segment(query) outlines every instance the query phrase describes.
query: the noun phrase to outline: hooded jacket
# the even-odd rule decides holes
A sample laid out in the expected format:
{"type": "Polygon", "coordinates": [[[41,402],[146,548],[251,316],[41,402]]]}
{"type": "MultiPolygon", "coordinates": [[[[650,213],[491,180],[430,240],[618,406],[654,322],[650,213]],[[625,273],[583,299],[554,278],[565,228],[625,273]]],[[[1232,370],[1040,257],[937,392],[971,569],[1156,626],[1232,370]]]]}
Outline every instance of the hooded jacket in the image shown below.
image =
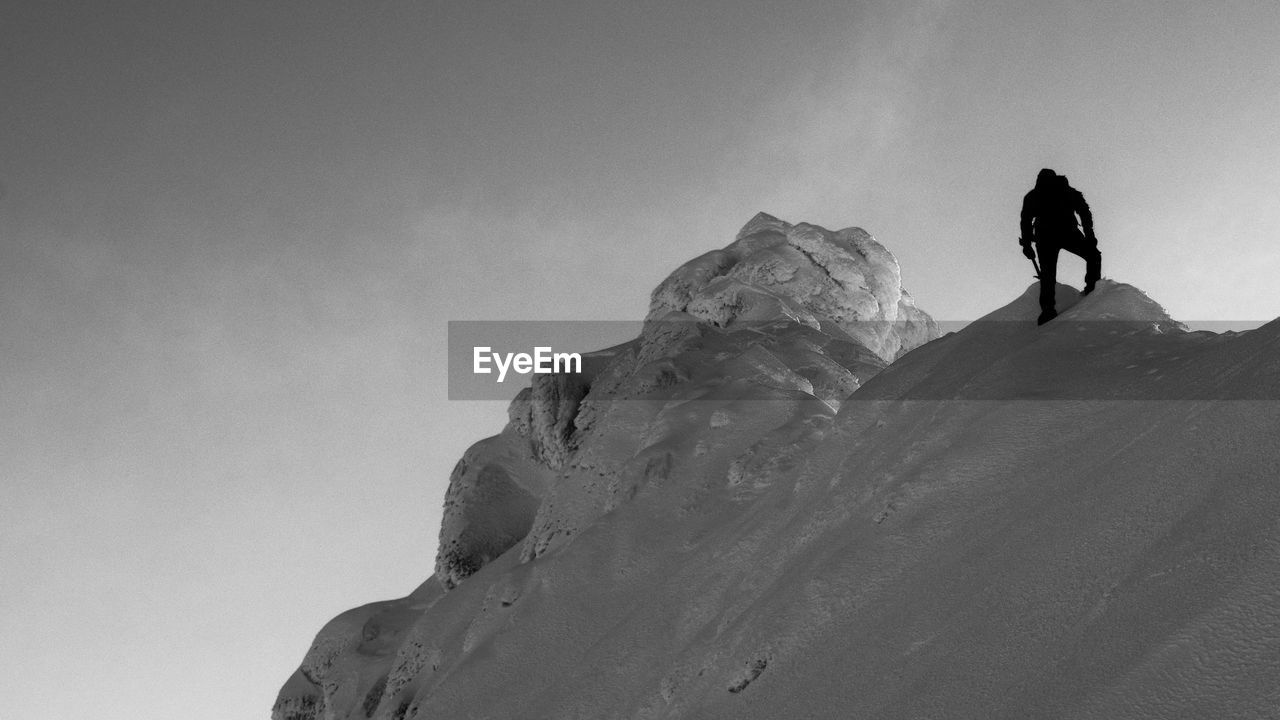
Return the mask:
{"type": "Polygon", "coordinates": [[[1025,195],[1021,215],[1021,236],[1024,243],[1032,241],[1068,242],[1080,239],[1080,226],[1084,229],[1084,238],[1095,244],[1092,213],[1082,194],[1070,186],[1066,177],[1055,174],[1052,170],[1042,169],[1038,175],[1035,187],[1025,195]],[[1077,213],[1080,219],[1078,226],[1076,218],[1077,213]]]}

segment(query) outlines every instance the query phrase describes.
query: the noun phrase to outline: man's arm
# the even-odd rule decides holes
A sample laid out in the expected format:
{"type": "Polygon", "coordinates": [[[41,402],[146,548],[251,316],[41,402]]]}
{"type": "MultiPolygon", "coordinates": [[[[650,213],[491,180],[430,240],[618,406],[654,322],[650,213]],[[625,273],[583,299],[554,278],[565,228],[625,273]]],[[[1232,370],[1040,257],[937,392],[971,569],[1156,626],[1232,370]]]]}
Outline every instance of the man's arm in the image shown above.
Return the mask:
{"type": "Polygon", "coordinates": [[[1093,218],[1089,207],[1082,193],[1076,190],[1076,206],[1075,210],[1081,219],[1081,223],[1086,239],[1096,244],[1096,238],[1094,233],[1093,218]]]}
{"type": "Polygon", "coordinates": [[[1024,198],[1021,214],[1020,227],[1020,243],[1025,246],[1032,242],[1033,236],[1034,204],[1032,200],[1032,193],[1028,193],[1024,198]]]}

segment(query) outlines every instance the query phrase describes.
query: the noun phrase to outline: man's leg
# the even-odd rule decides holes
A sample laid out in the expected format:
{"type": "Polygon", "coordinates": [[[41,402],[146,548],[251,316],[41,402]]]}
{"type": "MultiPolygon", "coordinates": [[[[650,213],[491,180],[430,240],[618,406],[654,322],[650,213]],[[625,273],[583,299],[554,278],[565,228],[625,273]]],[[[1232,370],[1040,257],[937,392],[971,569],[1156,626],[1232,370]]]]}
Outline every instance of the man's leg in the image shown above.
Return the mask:
{"type": "Polygon", "coordinates": [[[1082,258],[1086,262],[1085,285],[1082,294],[1088,294],[1093,291],[1097,282],[1100,278],[1101,255],[1096,245],[1088,242],[1081,236],[1077,236],[1070,244],[1064,244],[1063,248],[1082,258]]]}
{"type": "Polygon", "coordinates": [[[1097,282],[1100,278],[1101,258],[1101,254],[1096,246],[1091,246],[1083,256],[1086,262],[1086,269],[1084,295],[1092,292],[1097,282]]]}
{"type": "Polygon", "coordinates": [[[1055,243],[1037,242],[1036,247],[1040,265],[1040,299],[1041,313],[1038,320],[1038,324],[1043,324],[1056,317],[1056,268],[1059,248],[1055,243]]]}

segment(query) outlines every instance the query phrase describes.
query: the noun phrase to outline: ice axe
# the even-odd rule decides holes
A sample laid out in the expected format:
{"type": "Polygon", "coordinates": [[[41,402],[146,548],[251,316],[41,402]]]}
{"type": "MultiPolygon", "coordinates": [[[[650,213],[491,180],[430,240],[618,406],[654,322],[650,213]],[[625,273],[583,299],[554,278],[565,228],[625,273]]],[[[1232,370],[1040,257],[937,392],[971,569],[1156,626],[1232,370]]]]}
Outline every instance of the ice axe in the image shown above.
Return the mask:
{"type": "MultiPolygon", "coordinates": [[[[1034,277],[1038,280],[1041,279],[1041,271],[1034,249],[1029,256],[1027,255],[1032,263],[1035,271],[1034,277]]],[[[1031,248],[1031,243],[1023,243],[1022,238],[1019,238],[1019,244],[1026,248],[1031,248]]]]}

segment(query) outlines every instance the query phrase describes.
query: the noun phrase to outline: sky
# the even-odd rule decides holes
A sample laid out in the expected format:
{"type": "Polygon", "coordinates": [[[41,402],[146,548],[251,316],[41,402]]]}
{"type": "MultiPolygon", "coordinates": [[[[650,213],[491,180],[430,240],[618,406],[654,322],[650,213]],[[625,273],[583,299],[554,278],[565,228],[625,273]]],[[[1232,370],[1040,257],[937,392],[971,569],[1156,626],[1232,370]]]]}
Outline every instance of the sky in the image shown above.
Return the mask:
{"type": "MultiPolygon", "coordinates": [[[[1181,320],[1266,320],[1280,315],[1275,227],[1280,226],[1280,6],[1273,2],[794,2],[315,2],[6,3],[0,11],[0,493],[0,674],[15,681],[5,704],[14,717],[195,717],[263,717],[320,626],[345,608],[406,594],[431,573],[447,474],[465,447],[504,424],[503,403],[447,401],[446,328],[450,320],[639,320],[651,289],[684,260],[724,245],[756,211],[829,227],[863,226],[899,257],[907,290],[938,320],[972,320],[1018,296],[1033,279],[1016,245],[1019,204],[1041,166],[1064,172],[1093,205],[1105,276],[1140,287],[1181,320]]],[[[1060,264],[1065,281],[1084,269],[1073,257],[1060,264]]]]}

